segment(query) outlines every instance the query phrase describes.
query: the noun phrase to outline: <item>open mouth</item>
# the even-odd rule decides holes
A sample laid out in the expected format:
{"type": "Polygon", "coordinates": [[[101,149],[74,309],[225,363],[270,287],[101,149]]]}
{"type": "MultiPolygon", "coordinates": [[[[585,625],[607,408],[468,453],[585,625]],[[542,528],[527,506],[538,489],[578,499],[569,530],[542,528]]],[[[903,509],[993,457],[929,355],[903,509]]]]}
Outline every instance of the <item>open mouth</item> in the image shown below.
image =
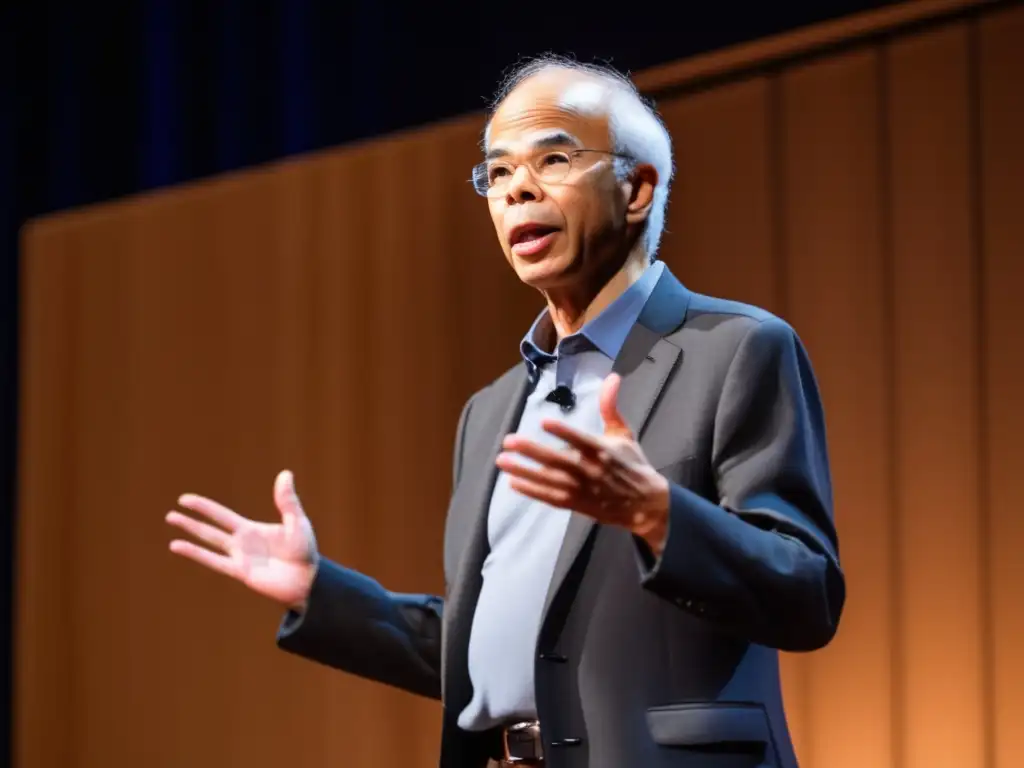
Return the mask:
{"type": "Polygon", "coordinates": [[[559,229],[552,226],[531,223],[518,226],[510,233],[510,244],[514,254],[521,256],[535,255],[546,249],[551,243],[559,229]]]}
{"type": "Polygon", "coordinates": [[[540,239],[557,231],[556,227],[537,224],[525,224],[517,227],[511,232],[510,245],[515,246],[524,243],[529,243],[540,239]]]}

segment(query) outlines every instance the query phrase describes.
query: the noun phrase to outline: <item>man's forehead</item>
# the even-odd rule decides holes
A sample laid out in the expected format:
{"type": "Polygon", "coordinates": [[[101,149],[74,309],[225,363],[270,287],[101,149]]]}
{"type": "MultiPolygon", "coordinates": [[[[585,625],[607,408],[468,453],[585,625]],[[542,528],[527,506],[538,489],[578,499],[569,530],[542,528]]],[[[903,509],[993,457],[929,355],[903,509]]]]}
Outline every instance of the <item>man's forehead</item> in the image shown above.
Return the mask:
{"type": "Polygon", "coordinates": [[[488,152],[505,148],[509,145],[548,146],[559,143],[581,146],[588,141],[580,135],[587,134],[591,142],[595,138],[590,134],[607,132],[609,87],[593,77],[569,72],[555,71],[535,75],[519,85],[503,100],[489,124],[486,139],[488,152]],[[562,142],[555,142],[552,137],[560,137],[562,142]]]}
{"type": "Polygon", "coordinates": [[[507,95],[498,111],[516,112],[528,109],[533,105],[549,105],[580,113],[591,113],[600,112],[607,101],[610,84],[591,74],[562,69],[553,69],[532,75],[519,84],[507,95]]]}

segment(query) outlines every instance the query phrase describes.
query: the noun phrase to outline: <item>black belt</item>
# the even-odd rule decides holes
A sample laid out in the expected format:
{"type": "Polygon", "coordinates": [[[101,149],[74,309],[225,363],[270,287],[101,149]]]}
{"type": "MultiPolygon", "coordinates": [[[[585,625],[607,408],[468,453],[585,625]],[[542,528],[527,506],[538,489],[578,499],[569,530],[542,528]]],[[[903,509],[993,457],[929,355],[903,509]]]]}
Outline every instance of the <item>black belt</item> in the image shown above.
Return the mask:
{"type": "Polygon", "coordinates": [[[523,721],[502,729],[501,748],[501,753],[497,758],[501,763],[509,765],[532,766],[543,766],[544,762],[540,726],[538,721],[523,721]]]}

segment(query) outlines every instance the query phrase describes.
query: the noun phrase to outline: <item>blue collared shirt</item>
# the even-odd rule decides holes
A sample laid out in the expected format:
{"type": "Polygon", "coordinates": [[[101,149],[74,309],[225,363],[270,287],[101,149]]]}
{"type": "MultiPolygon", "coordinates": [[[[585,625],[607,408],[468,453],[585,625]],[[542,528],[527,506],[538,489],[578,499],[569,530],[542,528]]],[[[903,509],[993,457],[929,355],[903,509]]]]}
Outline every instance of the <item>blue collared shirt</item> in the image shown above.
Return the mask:
{"type": "MultiPolygon", "coordinates": [[[[483,730],[518,720],[535,719],[534,662],[544,603],[570,514],[511,491],[507,474],[499,473],[488,512],[488,534],[490,550],[482,569],[483,581],[474,617],[468,651],[469,672],[475,694],[459,718],[459,725],[466,730],[483,730]]],[[[598,404],[600,388],[663,271],[665,264],[656,261],[620,296],[578,332],[560,340],[552,352],[544,351],[537,340],[551,337],[551,319],[544,309],[522,341],[520,349],[532,385],[516,432],[542,444],[560,448],[560,441],[541,429],[542,420],[555,417],[582,431],[597,435],[604,431],[598,404]],[[545,398],[557,385],[570,386],[576,397],[576,407],[566,414],[545,398]]]]}

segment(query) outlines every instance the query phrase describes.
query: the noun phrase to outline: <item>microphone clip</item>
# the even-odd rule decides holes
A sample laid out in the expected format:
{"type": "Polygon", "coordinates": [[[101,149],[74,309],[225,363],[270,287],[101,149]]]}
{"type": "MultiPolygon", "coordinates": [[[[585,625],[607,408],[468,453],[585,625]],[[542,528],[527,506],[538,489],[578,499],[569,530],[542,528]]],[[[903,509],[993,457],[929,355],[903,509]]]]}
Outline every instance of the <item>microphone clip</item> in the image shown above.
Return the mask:
{"type": "Polygon", "coordinates": [[[566,413],[571,411],[575,407],[576,401],[576,396],[568,386],[564,385],[559,385],[546,396],[545,401],[554,403],[560,406],[561,410],[566,413]]]}

